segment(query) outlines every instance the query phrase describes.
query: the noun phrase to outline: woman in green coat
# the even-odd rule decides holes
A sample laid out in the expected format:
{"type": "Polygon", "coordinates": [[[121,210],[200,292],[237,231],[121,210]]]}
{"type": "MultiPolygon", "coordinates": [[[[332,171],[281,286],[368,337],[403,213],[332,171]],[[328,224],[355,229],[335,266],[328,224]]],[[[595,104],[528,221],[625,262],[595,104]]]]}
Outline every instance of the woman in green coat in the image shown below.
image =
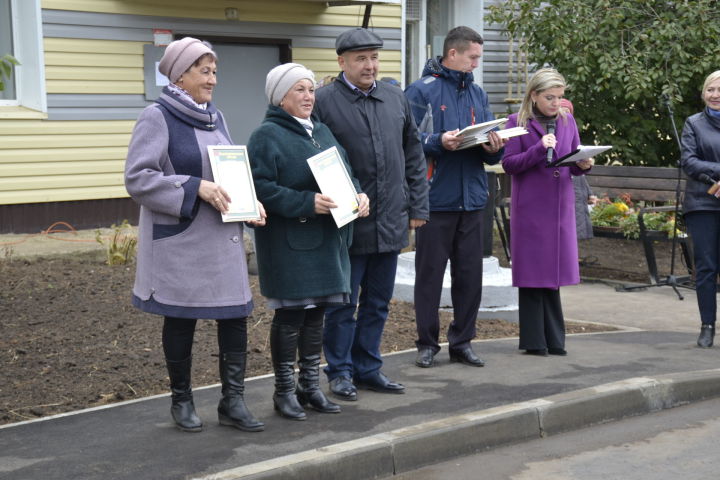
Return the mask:
{"type": "MultiPolygon", "coordinates": [[[[275,312],[272,322],[270,341],[275,380],[274,407],[281,416],[295,420],[305,420],[304,404],[322,413],[340,413],[340,407],[328,400],[319,387],[319,368],[321,356],[324,311],[326,306],[348,303],[350,290],[350,266],[348,250],[352,239],[352,224],[338,228],[329,211],[336,206],[330,197],[322,195],[309,167],[307,159],[332,147],[337,147],[344,158],[344,151],[325,125],[310,120],[315,99],[314,95],[315,83],[313,73],[302,65],[290,63],[274,67],[267,76],[266,93],[270,103],[263,124],[252,133],[248,146],[257,196],[265,207],[268,216],[266,226],[256,230],[256,246],[261,292],[275,312]],[[295,353],[299,352],[299,380],[296,387],[294,377],[295,353]]],[[[359,193],[360,216],[368,216],[369,202],[365,194],[359,193]]],[[[353,178],[356,190],[360,191],[359,183],[353,178]]],[[[343,157],[349,173],[351,167],[343,157]]]]}

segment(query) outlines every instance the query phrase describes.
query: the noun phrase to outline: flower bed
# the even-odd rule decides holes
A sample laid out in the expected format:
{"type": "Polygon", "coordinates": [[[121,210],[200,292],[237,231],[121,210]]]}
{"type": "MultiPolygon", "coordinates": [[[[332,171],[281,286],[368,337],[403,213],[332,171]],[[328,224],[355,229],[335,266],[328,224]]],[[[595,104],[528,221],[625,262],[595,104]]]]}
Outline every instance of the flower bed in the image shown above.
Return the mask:
{"type": "MultiPolygon", "coordinates": [[[[595,231],[607,233],[610,237],[614,233],[629,239],[638,239],[640,235],[640,229],[638,218],[640,211],[645,205],[636,205],[628,195],[624,194],[614,200],[605,197],[597,201],[590,213],[591,220],[595,231]]],[[[649,235],[665,238],[672,237],[676,225],[674,212],[650,212],[643,214],[643,220],[649,235]]],[[[678,230],[679,235],[683,234],[682,230],[678,230]]]]}

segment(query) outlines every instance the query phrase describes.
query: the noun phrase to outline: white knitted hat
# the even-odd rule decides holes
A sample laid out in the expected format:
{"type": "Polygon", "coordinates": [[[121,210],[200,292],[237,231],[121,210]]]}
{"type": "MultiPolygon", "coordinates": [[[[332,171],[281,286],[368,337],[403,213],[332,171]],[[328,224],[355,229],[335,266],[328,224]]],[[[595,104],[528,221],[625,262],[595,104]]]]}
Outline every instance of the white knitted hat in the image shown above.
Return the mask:
{"type": "Polygon", "coordinates": [[[278,106],[291,87],[301,79],[307,79],[315,84],[315,78],[313,72],[300,64],[294,63],[287,63],[276,66],[267,74],[265,92],[270,104],[278,106]]]}

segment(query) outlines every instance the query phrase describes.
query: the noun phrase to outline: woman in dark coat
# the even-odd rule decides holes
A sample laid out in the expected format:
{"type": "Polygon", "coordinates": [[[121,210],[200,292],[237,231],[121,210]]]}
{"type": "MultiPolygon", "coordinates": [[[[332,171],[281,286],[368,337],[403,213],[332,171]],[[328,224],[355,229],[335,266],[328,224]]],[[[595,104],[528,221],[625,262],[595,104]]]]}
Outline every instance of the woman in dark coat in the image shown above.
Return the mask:
{"type": "MultiPolygon", "coordinates": [[[[266,93],[271,103],[261,126],[252,133],[248,149],[257,195],[267,209],[267,226],[256,230],[256,246],[261,292],[275,312],[272,322],[270,342],[275,379],[274,408],[281,416],[295,420],[306,420],[303,404],[323,413],[339,413],[340,406],[329,401],[319,387],[319,369],[321,357],[323,322],[325,306],[348,303],[350,290],[350,266],[348,249],[352,239],[352,224],[338,228],[329,210],[336,207],[331,198],[321,194],[306,159],[334,146],[344,155],[344,151],[324,124],[310,120],[315,99],[314,94],[315,86],[313,72],[298,64],[289,63],[274,67],[267,76],[266,93]],[[296,387],[294,377],[295,353],[299,353],[299,380],[296,387]]],[[[369,204],[366,194],[359,193],[360,216],[368,216],[369,204]]],[[[354,179],[355,189],[360,191],[359,183],[354,179]]],[[[352,172],[344,157],[346,169],[352,172]]]]}
{"type": "MultiPolygon", "coordinates": [[[[244,380],[246,361],[246,319],[253,307],[248,279],[242,223],[223,223],[221,213],[227,211],[231,199],[225,190],[213,181],[206,145],[232,145],[222,114],[210,103],[216,82],[216,55],[207,43],[189,37],[170,43],[159,64],[159,70],[171,81],[154,104],[143,110],[133,131],[125,167],[125,183],[128,193],[141,206],[140,213],[137,269],[132,303],[145,312],[162,315],[164,319],[162,339],[172,394],[171,415],[180,430],[194,432],[202,430],[202,423],[195,410],[191,387],[191,357],[196,318],[217,319],[222,398],[218,406],[219,422],[247,431],[261,431],[265,426],[250,414],[244,403],[244,380]]],[[[253,224],[263,225],[265,220],[261,220],[253,224]]]]}
{"type": "Polygon", "coordinates": [[[506,173],[512,175],[511,216],[511,242],[513,285],[519,288],[519,300],[520,348],[533,355],[566,355],[564,320],[560,301],[559,286],[579,284],[579,273],[574,206],[574,192],[571,176],[583,174],[592,165],[588,159],[570,167],[546,168],[547,148],[554,148],[553,158],[557,159],[573,151],[579,144],[578,130],[572,115],[559,107],[566,87],[565,79],[555,69],[541,69],[536,72],[527,85],[525,98],[518,113],[510,115],[506,128],[525,126],[529,134],[511,138],[506,145],[502,164],[506,173]],[[546,132],[549,123],[555,124],[555,134],[546,132]]]}
{"type": "Polygon", "coordinates": [[[682,132],[681,145],[681,156],[682,168],[688,177],[683,205],[684,218],[693,243],[697,299],[701,320],[701,330],[697,342],[700,348],[711,348],[714,341],[717,304],[717,283],[720,270],[720,199],[715,195],[709,194],[707,182],[711,179],[717,181],[720,177],[720,69],[710,74],[705,80],[702,91],[702,98],[705,104],[704,110],[689,117],[686,121],[682,132]]]}

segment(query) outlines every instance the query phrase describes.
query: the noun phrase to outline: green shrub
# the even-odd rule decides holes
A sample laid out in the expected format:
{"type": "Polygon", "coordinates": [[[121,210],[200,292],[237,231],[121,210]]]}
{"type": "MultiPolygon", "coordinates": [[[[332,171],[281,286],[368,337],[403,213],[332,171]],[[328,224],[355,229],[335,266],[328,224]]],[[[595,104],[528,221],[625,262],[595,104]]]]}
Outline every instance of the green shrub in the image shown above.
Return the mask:
{"type": "Polygon", "coordinates": [[[106,263],[109,265],[125,265],[132,262],[136,255],[137,237],[127,219],[126,219],[119,225],[115,224],[111,225],[112,234],[108,240],[104,239],[101,231],[96,229],[96,241],[106,247],[106,263]]]}

